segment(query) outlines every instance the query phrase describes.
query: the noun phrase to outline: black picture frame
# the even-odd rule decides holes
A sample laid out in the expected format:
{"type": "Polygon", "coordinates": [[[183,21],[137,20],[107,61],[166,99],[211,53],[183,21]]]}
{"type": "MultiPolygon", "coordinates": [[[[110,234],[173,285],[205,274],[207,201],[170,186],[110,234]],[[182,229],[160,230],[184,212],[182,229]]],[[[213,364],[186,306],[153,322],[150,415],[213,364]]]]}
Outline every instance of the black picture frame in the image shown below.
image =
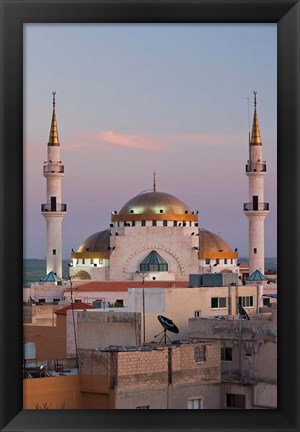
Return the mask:
{"type": "Polygon", "coordinates": [[[0,387],[0,425],[2,431],[63,431],[67,430],[80,431],[96,430],[109,431],[143,430],[148,431],[187,431],[192,430],[213,431],[300,431],[299,403],[300,399],[300,368],[299,271],[300,266],[299,245],[300,196],[299,192],[300,140],[299,130],[300,96],[300,0],[219,0],[153,1],[49,0],[0,0],[1,8],[1,168],[0,172],[1,178],[1,259],[0,318],[1,322],[0,387]],[[115,23],[224,23],[277,23],[278,33],[278,242],[279,319],[278,332],[278,410],[204,410],[197,413],[191,410],[119,410],[115,411],[93,410],[22,410],[22,355],[23,213],[23,30],[23,23],[53,23],[70,23],[110,22],[115,23]]]}

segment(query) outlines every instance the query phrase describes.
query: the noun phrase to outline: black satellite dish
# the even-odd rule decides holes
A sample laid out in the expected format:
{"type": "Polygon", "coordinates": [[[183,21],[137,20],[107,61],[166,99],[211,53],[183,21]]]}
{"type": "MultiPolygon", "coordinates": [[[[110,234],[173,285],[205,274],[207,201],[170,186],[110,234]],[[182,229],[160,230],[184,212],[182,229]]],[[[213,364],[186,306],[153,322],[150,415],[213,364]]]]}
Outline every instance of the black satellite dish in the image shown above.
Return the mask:
{"type": "Polygon", "coordinates": [[[164,343],[167,343],[167,338],[170,343],[171,343],[171,341],[167,335],[167,331],[178,334],[179,333],[179,329],[178,328],[173,322],[173,321],[168,318],[161,315],[160,315],[157,317],[160,323],[163,327],[164,328],[163,332],[162,332],[154,336],[155,337],[156,337],[162,334],[163,333],[163,334],[159,342],[161,343],[164,339],[164,343]]]}
{"type": "Polygon", "coordinates": [[[238,304],[238,308],[239,314],[241,319],[250,320],[249,316],[245,310],[241,305],[242,304],[238,304]]]}

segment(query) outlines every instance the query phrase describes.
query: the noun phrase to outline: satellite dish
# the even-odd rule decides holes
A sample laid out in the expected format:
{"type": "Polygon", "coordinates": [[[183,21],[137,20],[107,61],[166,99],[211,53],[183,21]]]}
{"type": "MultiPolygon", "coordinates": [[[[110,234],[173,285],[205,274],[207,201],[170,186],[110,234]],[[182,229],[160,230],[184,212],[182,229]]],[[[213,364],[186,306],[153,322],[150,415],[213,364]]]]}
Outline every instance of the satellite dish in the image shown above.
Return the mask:
{"type": "Polygon", "coordinates": [[[179,333],[179,329],[177,327],[173,322],[172,320],[168,319],[168,318],[161,315],[160,316],[159,314],[158,319],[160,323],[164,328],[164,329],[172,332],[177,334],[179,333]]]}
{"type": "Polygon", "coordinates": [[[167,338],[170,343],[171,343],[171,341],[166,332],[169,331],[177,334],[179,333],[179,329],[178,328],[173,322],[173,321],[168,318],[161,315],[160,315],[157,317],[160,323],[163,327],[164,328],[163,332],[162,332],[154,336],[155,337],[156,337],[162,334],[163,333],[163,334],[159,342],[160,344],[164,339],[164,343],[167,343],[167,338]]]}
{"type": "Polygon", "coordinates": [[[238,304],[238,308],[239,314],[241,318],[241,319],[250,320],[249,316],[245,310],[241,305],[242,304],[238,304]]]}

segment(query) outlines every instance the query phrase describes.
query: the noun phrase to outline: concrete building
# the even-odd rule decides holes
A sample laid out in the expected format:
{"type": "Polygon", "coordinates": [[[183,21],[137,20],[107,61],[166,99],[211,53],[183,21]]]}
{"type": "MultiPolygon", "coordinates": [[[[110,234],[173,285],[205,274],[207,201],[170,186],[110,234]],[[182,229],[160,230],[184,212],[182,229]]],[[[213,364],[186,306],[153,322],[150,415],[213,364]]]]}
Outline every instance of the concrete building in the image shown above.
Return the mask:
{"type": "Polygon", "coordinates": [[[124,308],[102,308],[91,310],[74,312],[74,323],[72,314],[68,311],[67,318],[67,356],[75,356],[74,325],[77,336],[77,348],[91,349],[102,348],[110,344],[119,345],[127,344],[134,345],[141,343],[148,343],[160,340],[163,329],[158,319],[158,315],[163,315],[173,320],[179,330],[178,334],[167,333],[171,341],[187,339],[189,335],[189,317],[225,317],[238,314],[236,305],[239,301],[243,305],[249,314],[258,313],[257,286],[251,286],[178,288],[134,288],[128,290],[128,306],[124,308]]]}
{"type": "Polygon", "coordinates": [[[189,319],[190,331],[190,338],[195,341],[199,339],[209,342],[217,340],[221,343],[221,371],[222,375],[221,396],[221,409],[229,408],[261,409],[266,408],[277,409],[277,305],[272,303],[272,307],[263,308],[261,313],[257,315],[251,315],[250,320],[230,320],[222,321],[199,319],[189,319]]]}
{"type": "Polygon", "coordinates": [[[103,408],[124,409],[220,409],[219,389],[221,379],[220,366],[220,347],[218,342],[208,343],[198,342],[164,346],[156,345],[145,347],[112,347],[99,350],[79,350],[79,359],[81,379],[81,392],[90,395],[90,401],[102,399],[103,408]]]}

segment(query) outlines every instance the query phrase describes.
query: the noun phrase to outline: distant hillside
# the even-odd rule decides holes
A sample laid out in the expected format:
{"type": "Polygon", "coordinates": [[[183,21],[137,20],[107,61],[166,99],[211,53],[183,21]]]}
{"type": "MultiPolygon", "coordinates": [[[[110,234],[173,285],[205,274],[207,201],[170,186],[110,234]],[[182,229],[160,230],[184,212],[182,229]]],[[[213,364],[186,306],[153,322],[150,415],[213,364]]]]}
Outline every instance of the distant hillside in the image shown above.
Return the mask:
{"type": "MultiPolygon", "coordinates": [[[[43,259],[23,259],[23,286],[31,282],[35,282],[39,281],[42,277],[46,275],[46,261],[43,259]]],[[[68,260],[63,260],[62,267],[63,278],[68,278],[69,271],[68,266],[68,260]]]]}

